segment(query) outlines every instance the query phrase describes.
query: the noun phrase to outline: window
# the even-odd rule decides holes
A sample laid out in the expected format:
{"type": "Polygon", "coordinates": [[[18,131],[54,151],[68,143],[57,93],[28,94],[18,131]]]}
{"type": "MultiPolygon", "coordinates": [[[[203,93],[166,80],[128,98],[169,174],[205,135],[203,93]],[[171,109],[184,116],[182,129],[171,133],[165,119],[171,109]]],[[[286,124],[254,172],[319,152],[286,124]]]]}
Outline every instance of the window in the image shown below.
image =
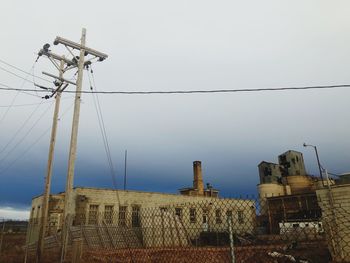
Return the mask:
{"type": "Polygon", "coordinates": [[[113,222],[113,206],[111,205],[107,205],[105,206],[104,215],[104,220],[106,224],[112,224],[113,222]]]}
{"type": "Polygon", "coordinates": [[[98,207],[100,206],[96,205],[90,205],[89,210],[88,220],[88,224],[96,225],[98,222],[98,207]]]}
{"type": "Polygon", "coordinates": [[[196,223],[196,209],[194,208],[190,208],[190,222],[192,223],[196,223]]]}
{"type": "Polygon", "coordinates": [[[221,214],[221,210],[220,209],[216,209],[215,212],[216,224],[221,224],[222,222],[221,214]]]}
{"type": "Polygon", "coordinates": [[[160,211],[163,212],[167,212],[168,210],[168,208],[166,207],[160,207],[160,211]]]}
{"type": "Polygon", "coordinates": [[[37,213],[36,211],[37,215],[36,217],[38,221],[40,217],[40,206],[37,207],[37,213]]]}
{"type": "Polygon", "coordinates": [[[238,211],[238,220],[239,224],[243,224],[244,222],[243,211],[238,211]]]}
{"type": "Polygon", "coordinates": [[[182,219],[182,208],[175,208],[175,214],[181,221],[182,219]]]}
{"type": "Polygon", "coordinates": [[[226,212],[226,216],[232,218],[233,212],[232,214],[232,210],[227,210],[226,212]]]}
{"type": "Polygon", "coordinates": [[[121,226],[126,226],[126,216],[127,206],[121,206],[119,207],[119,211],[118,220],[119,218],[118,224],[121,226]]]}
{"type": "Polygon", "coordinates": [[[140,212],[140,206],[132,206],[132,227],[140,227],[140,216],[139,218],[140,212]]]}
{"type": "Polygon", "coordinates": [[[205,224],[207,223],[208,219],[208,210],[207,209],[203,209],[202,219],[202,223],[205,224]]]}

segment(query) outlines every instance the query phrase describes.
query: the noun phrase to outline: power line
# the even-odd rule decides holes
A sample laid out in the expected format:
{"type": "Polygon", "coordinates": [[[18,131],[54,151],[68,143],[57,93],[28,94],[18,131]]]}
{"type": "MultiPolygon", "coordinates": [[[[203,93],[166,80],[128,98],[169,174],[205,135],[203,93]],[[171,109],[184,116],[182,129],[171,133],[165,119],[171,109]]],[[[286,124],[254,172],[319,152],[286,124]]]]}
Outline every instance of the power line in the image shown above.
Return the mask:
{"type": "Polygon", "coordinates": [[[0,62],[19,71],[28,75],[30,75],[34,77],[50,83],[51,83],[53,82],[49,80],[41,77],[40,76],[36,76],[34,73],[31,73],[22,69],[19,68],[1,59],[0,58],[0,62]]]}
{"type": "MultiPolygon", "coordinates": [[[[2,116],[0,120],[0,125],[6,117],[10,110],[14,104],[20,92],[20,91],[17,91],[16,95],[15,95],[7,109],[2,116]]],[[[25,83],[25,80],[23,80],[21,84],[20,88],[24,88],[23,87],[25,83]]],[[[32,65],[30,70],[32,70],[34,67],[36,62],[35,61],[32,65]]],[[[26,78],[27,79],[29,75],[27,75],[26,78]]],[[[23,92],[23,91],[21,92],[25,93],[27,92],[23,92]]],[[[30,95],[32,95],[31,93],[30,95]]]]}
{"type": "MultiPolygon", "coordinates": [[[[49,89],[37,84],[34,79],[34,75],[31,73],[24,71],[27,75],[26,77],[23,77],[7,69],[0,66],[0,70],[2,70],[6,72],[23,80],[23,84],[21,86],[25,85],[24,84],[24,82],[28,82],[34,84],[36,86],[41,87],[45,89],[49,89]],[[29,76],[33,76],[33,80],[29,80],[28,77],[29,76]]],[[[39,90],[35,89],[33,91],[37,94],[33,94],[27,93],[27,95],[35,96],[36,97],[41,97],[37,95],[38,91],[39,90]]],[[[36,62],[34,62],[32,68],[32,70],[34,66],[36,62]]],[[[23,91],[20,92],[26,93],[24,89],[23,91]]],[[[51,83],[50,81],[46,80],[47,81],[51,83]]],[[[47,93],[47,90],[46,91],[47,93]]]]}
{"type": "MultiPolygon", "coordinates": [[[[245,89],[228,89],[206,90],[185,90],[163,91],[81,91],[78,93],[93,94],[109,94],[130,95],[144,95],[167,94],[194,94],[199,93],[197,94],[214,93],[231,93],[254,92],[277,91],[300,90],[325,89],[348,88],[350,88],[350,84],[337,84],[335,85],[329,85],[307,86],[291,87],[269,88],[245,89]]],[[[0,82],[0,90],[31,92],[48,92],[45,90],[26,89],[20,88],[14,88],[0,82]]],[[[77,93],[76,91],[70,90],[64,90],[63,93],[77,93]]]]}
{"type": "Polygon", "coordinates": [[[20,91],[17,91],[10,104],[10,105],[7,106],[7,110],[5,111],[0,120],[0,125],[6,117],[8,113],[13,106],[15,102],[17,97],[20,93],[20,91]]]}
{"type": "Polygon", "coordinates": [[[0,105],[0,108],[15,107],[20,107],[33,106],[37,105],[42,104],[50,103],[50,101],[44,101],[46,102],[36,103],[21,104],[7,105],[0,105]]]}
{"type": "Polygon", "coordinates": [[[0,171],[0,175],[7,171],[10,168],[19,160],[29,151],[42,139],[43,139],[46,134],[50,131],[50,128],[49,128],[39,136],[38,137],[26,150],[25,150],[15,159],[11,162],[4,168],[0,171]]]}
{"type": "MultiPolygon", "coordinates": [[[[23,129],[28,122],[33,116],[37,110],[38,110],[41,105],[41,103],[37,105],[37,106],[29,115],[25,120],[18,130],[14,133],[12,137],[4,147],[0,150],[0,154],[4,152],[7,148],[14,140],[17,136],[23,129]]],[[[1,159],[0,162],[1,164],[1,159]]]]}
{"type": "MultiPolygon", "coordinates": [[[[93,99],[98,118],[99,125],[102,137],[109,167],[111,175],[112,183],[114,187],[116,195],[118,205],[120,204],[120,200],[119,193],[117,189],[117,181],[112,159],[109,144],[104,122],[103,116],[99,100],[98,93],[93,93],[93,99]]],[[[93,82],[94,88],[97,89],[94,76],[93,74],[93,70],[91,68],[91,74],[93,82]]],[[[132,263],[134,262],[133,255],[133,254],[129,246],[127,246],[131,259],[132,263]]],[[[88,77],[91,91],[93,88],[91,82],[90,76],[88,70],[88,77]]],[[[124,232],[122,232],[122,235],[125,242],[126,238],[124,232]]]]}
{"type": "MultiPolygon", "coordinates": [[[[7,171],[10,168],[15,164],[16,164],[18,160],[22,159],[22,157],[34,147],[39,141],[43,139],[46,134],[50,131],[51,127],[48,128],[48,129],[43,132],[43,133],[38,136],[36,140],[31,144],[16,158],[11,162],[3,169],[0,171],[0,175],[7,171]]],[[[73,102],[65,111],[60,117],[59,120],[61,120],[64,115],[71,109],[74,104],[73,102]]]]}
{"type": "MultiPolygon", "coordinates": [[[[102,112],[99,100],[98,94],[93,94],[93,100],[98,119],[99,126],[103,141],[108,163],[112,178],[116,177],[115,176],[115,173],[112,160],[108,139],[106,131],[102,112]]],[[[87,70],[88,74],[88,78],[91,90],[93,88],[91,84],[91,79],[88,71],[87,70]]],[[[91,73],[92,78],[94,86],[95,90],[96,86],[93,73],[91,73]]]]}
{"type": "MultiPolygon", "coordinates": [[[[7,69],[0,66],[0,69],[8,73],[21,79],[25,81],[29,82],[33,84],[35,84],[33,81],[19,75],[18,74],[11,71],[7,69]]],[[[28,75],[31,75],[29,72],[28,75]]]]}
{"type": "MultiPolygon", "coordinates": [[[[24,107],[35,106],[40,104],[44,104],[51,103],[51,101],[41,101],[38,103],[34,103],[20,104],[16,104],[10,105],[12,104],[6,105],[0,105],[0,108],[15,107],[24,107]]],[[[74,97],[64,97],[66,98],[61,98],[61,100],[73,99],[72,98],[74,97]]],[[[31,93],[30,95],[32,95],[31,93]]]]}
{"type": "Polygon", "coordinates": [[[52,107],[53,103],[51,103],[42,113],[32,126],[29,129],[23,137],[9,150],[5,156],[5,157],[0,160],[0,164],[2,164],[11,154],[25,139],[31,132],[35,126],[36,126],[46,113],[48,113],[48,110],[52,107]]]}

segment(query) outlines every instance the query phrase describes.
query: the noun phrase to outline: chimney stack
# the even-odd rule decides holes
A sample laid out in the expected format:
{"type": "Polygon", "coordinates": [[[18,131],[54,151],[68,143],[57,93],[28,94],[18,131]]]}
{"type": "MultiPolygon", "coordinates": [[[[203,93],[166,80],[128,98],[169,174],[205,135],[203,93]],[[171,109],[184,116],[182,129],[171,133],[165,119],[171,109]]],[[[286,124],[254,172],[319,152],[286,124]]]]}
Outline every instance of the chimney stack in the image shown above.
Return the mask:
{"type": "Polygon", "coordinates": [[[193,169],[194,177],[193,184],[193,188],[198,190],[198,195],[204,195],[204,187],[202,174],[201,161],[194,161],[193,164],[193,169]]]}

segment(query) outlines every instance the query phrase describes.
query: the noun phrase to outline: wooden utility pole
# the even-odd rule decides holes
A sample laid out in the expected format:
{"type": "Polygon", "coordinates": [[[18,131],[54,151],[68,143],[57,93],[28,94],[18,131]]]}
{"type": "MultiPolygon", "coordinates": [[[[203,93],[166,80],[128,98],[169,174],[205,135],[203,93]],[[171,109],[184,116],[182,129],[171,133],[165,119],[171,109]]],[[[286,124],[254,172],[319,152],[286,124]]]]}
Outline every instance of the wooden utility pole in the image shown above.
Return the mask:
{"type": "Polygon", "coordinates": [[[82,28],[81,43],[79,44],[73,42],[59,37],[57,37],[54,43],[57,44],[62,44],[66,46],[71,48],[80,50],[80,53],[78,63],[78,73],[76,85],[76,91],[74,109],[72,124],[71,138],[70,145],[67,176],[66,185],[63,223],[62,248],[61,261],[64,260],[66,252],[68,240],[68,231],[71,223],[73,219],[74,211],[72,196],[74,183],[74,172],[76,156],[78,131],[80,111],[81,94],[83,79],[83,71],[85,66],[84,59],[86,55],[92,55],[99,58],[99,61],[103,61],[107,56],[107,55],[92,49],[85,46],[86,42],[86,29],[82,28]]]}
{"type": "Polygon", "coordinates": [[[74,172],[74,165],[76,154],[78,127],[79,122],[80,104],[84,66],[88,67],[93,59],[98,58],[98,61],[102,61],[108,57],[106,54],[87,47],[85,45],[86,31],[84,28],[82,31],[81,44],[59,37],[54,40],[54,45],[63,44],[74,58],[70,59],[53,53],[49,50],[50,46],[49,44],[45,44],[38,54],[40,56],[45,55],[55,66],[59,71],[59,76],[44,72],[42,73],[57,80],[54,82],[59,87],[49,96],[45,96],[46,100],[56,95],[56,102],[53,121],[50,144],[47,173],[45,183],[45,188],[43,196],[42,213],[41,221],[40,225],[37,255],[37,262],[41,261],[44,248],[44,239],[48,223],[49,213],[49,202],[54,150],[57,130],[58,117],[61,94],[68,85],[69,84],[77,85],[75,100],[71,139],[69,155],[68,172],[67,177],[63,223],[62,248],[62,254],[64,257],[68,233],[69,223],[73,213],[72,208],[72,195],[74,172]],[[76,83],[63,78],[63,73],[73,68],[78,68],[78,75],[76,83]],[[80,50],[80,56],[78,57],[72,52],[75,50],[80,50]],[[84,57],[90,55],[93,57],[85,62],[84,61],[84,57]],[[56,61],[60,62],[59,66],[56,61]]]}
{"type": "MultiPolygon", "coordinates": [[[[44,237],[45,237],[48,220],[49,201],[51,184],[51,179],[53,163],[54,152],[56,139],[58,119],[60,105],[61,95],[61,88],[64,84],[62,82],[57,90],[57,94],[55,98],[55,106],[52,126],[50,143],[48,160],[47,167],[47,171],[45,181],[45,185],[43,197],[42,210],[42,215],[39,226],[39,232],[37,252],[37,262],[41,262],[42,255],[44,250],[44,237]]],[[[59,74],[59,78],[63,78],[64,68],[65,64],[64,59],[60,60],[59,74]]]]}
{"type": "Polygon", "coordinates": [[[81,44],[80,53],[78,65],[78,73],[76,85],[76,91],[73,116],[70,146],[68,164],[68,170],[67,174],[65,195],[64,214],[63,220],[64,224],[63,228],[62,251],[61,262],[65,258],[68,241],[68,232],[70,225],[70,218],[73,214],[72,207],[72,194],[74,182],[74,172],[76,156],[77,144],[78,129],[80,113],[81,91],[82,87],[83,75],[84,64],[86,36],[86,29],[84,28],[82,29],[81,44]]]}
{"type": "Polygon", "coordinates": [[[80,113],[81,92],[82,86],[84,65],[85,49],[84,50],[86,39],[86,30],[85,27],[82,31],[81,42],[81,46],[79,59],[78,66],[78,73],[76,85],[76,91],[73,116],[70,146],[67,177],[66,184],[65,200],[64,215],[64,220],[67,220],[67,215],[72,214],[71,207],[71,194],[73,189],[73,185],[75,162],[76,157],[77,141],[78,129],[80,113]]]}

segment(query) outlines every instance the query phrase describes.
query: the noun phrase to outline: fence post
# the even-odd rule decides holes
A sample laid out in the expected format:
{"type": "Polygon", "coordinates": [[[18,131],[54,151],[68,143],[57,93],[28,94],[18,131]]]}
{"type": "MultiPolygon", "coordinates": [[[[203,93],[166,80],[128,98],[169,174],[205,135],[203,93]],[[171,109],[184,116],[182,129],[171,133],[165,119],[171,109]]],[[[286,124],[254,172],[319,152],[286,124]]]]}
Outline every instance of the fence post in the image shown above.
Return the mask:
{"type": "Polygon", "coordinates": [[[233,216],[229,215],[227,217],[228,227],[229,235],[230,245],[230,249],[231,263],[235,263],[234,246],[233,233],[232,224],[233,226],[232,217],[233,216]]]}
{"type": "Polygon", "coordinates": [[[61,260],[59,261],[62,263],[66,260],[66,255],[68,248],[69,237],[70,231],[71,221],[72,223],[72,218],[70,214],[68,214],[64,223],[62,231],[63,238],[62,241],[61,260]]]}
{"type": "Polygon", "coordinates": [[[31,240],[32,228],[32,219],[29,219],[27,227],[26,238],[25,254],[24,263],[27,263],[28,253],[28,248],[31,240]]]}
{"type": "Polygon", "coordinates": [[[83,240],[80,238],[72,241],[72,263],[80,263],[81,261],[82,254],[82,250],[83,240]]]}
{"type": "Polygon", "coordinates": [[[2,223],[3,223],[2,227],[2,231],[0,241],[0,254],[1,256],[2,246],[3,240],[5,229],[5,221],[3,218],[2,223]]]}
{"type": "Polygon", "coordinates": [[[334,198],[331,185],[330,184],[329,177],[327,169],[324,169],[324,172],[326,176],[327,181],[328,193],[329,202],[331,207],[332,219],[333,226],[331,227],[332,231],[334,230],[332,229],[334,226],[335,231],[336,245],[333,246],[334,249],[333,249],[336,254],[343,260],[345,257],[343,249],[343,246],[340,244],[342,243],[339,236],[340,234],[339,227],[339,223],[337,217],[337,213],[336,211],[334,198]]]}

